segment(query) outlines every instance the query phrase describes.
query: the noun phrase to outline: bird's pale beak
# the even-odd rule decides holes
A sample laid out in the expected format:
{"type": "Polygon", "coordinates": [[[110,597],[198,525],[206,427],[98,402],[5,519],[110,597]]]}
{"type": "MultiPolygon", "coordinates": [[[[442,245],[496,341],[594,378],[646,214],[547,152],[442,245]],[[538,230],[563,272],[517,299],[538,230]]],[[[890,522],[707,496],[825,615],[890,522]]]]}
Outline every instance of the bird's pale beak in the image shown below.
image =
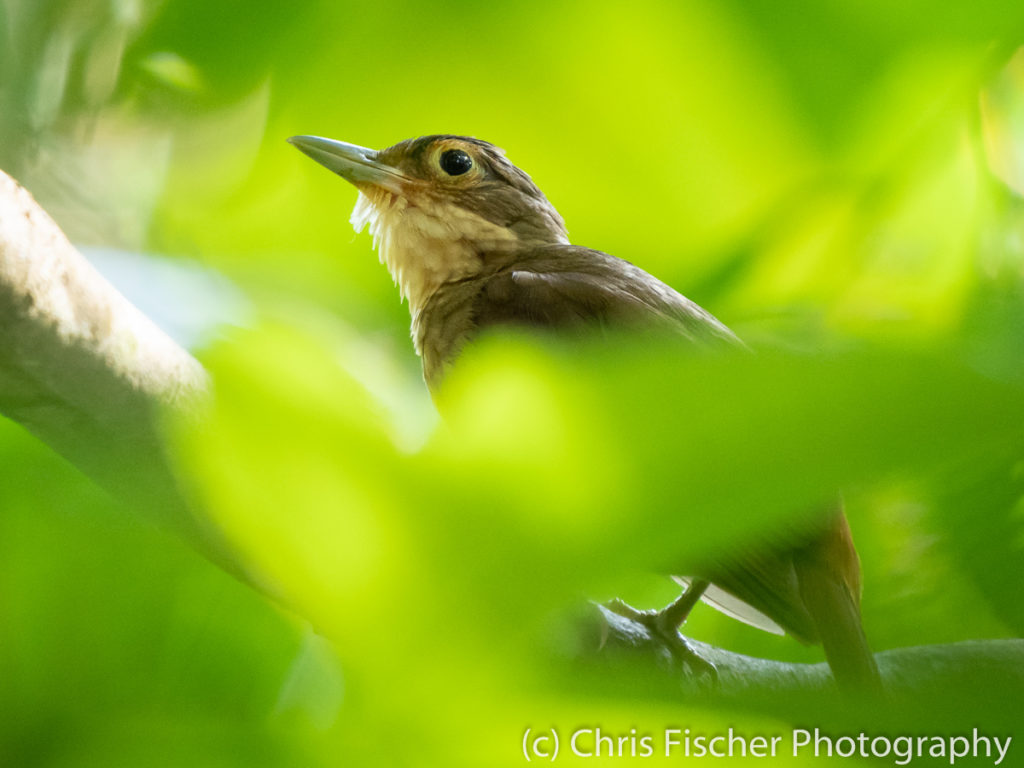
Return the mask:
{"type": "Polygon", "coordinates": [[[361,189],[365,186],[379,187],[393,192],[401,192],[401,182],[409,180],[396,169],[379,161],[377,151],[356,145],[320,137],[303,135],[290,137],[288,141],[309,157],[361,189]]]}

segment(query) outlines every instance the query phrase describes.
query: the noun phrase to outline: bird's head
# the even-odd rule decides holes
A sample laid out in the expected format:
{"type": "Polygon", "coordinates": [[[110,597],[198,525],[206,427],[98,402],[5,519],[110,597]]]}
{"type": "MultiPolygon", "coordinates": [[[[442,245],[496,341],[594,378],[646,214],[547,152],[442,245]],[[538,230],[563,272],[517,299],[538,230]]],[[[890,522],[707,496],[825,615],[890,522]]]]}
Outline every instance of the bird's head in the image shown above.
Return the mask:
{"type": "Polygon", "coordinates": [[[569,241],[563,220],[529,176],[507,160],[500,149],[484,141],[461,136],[437,135],[407,140],[379,151],[320,137],[296,136],[288,140],[301,151],[355,185],[360,193],[351,220],[357,231],[368,225],[380,254],[415,315],[438,287],[448,281],[465,279],[498,268],[521,248],[569,241]]]}

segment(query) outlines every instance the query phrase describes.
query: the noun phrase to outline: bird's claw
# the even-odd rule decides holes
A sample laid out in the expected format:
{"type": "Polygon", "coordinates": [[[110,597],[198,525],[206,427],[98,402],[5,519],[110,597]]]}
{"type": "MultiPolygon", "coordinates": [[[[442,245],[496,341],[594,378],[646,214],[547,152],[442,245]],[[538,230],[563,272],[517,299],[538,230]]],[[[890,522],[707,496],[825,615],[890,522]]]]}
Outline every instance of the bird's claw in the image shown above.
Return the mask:
{"type": "Polygon", "coordinates": [[[618,598],[615,598],[604,605],[613,612],[645,627],[652,636],[661,640],[668,648],[674,658],[684,665],[694,678],[707,678],[711,688],[717,688],[719,681],[718,671],[714,664],[701,656],[681,634],[666,610],[638,610],[618,598]]]}
{"type": "Polygon", "coordinates": [[[679,633],[675,632],[677,642],[673,648],[673,652],[687,668],[694,677],[706,677],[711,689],[717,689],[720,681],[717,667],[711,662],[704,658],[696,651],[691,646],[679,633]]]}
{"type": "Polygon", "coordinates": [[[649,610],[641,611],[634,608],[619,598],[613,598],[603,605],[614,613],[649,628],[650,630],[650,620],[658,612],[649,610]]]}

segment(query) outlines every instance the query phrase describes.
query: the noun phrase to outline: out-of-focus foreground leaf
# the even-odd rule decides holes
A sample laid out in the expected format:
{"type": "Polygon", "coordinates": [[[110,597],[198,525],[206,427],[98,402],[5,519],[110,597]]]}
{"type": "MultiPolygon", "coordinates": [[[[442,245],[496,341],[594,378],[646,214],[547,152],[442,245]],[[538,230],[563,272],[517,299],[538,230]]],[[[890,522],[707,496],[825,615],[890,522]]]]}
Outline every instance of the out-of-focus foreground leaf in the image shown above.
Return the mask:
{"type": "MultiPolygon", "coordinates": [[[[6,423],[0,431],[0,457],[6,472],[0,482],[0,591],[5,616],[0,628],[0,764],[5,766],[98,767],[112,765],[197,766],[314,764],[311,744],[305,737],[312,721],[310,695],[294,698],[289,708],[282,692],[294,674],[302,630],[297,622],[269,609],[264,600],[169,537],[129,515],[76,470],[20,430],[6,423]]],[[[320,665],[319,677],[329,677],[332,662],[320,665]]]]}
{"type": "MultiPolygon", "coordinates": [[[[784,542],[840,490],[912,479],[927,486],[951,477],[976,478],[986,459],[1020,450],[1024,394],[1018,385],[990,379],[947,354],[879,349],[820,358],[747,354],[718,358],[692,356],[669,339],[644,345],[625,338],[572,350],[501,338],[474,349],[441,397],[447,421],[418,452],[409,453],[389,432],[387,407],[363,382],[336,362],[332,346],[293,329],[272,326],[217,348],[208,359],[216,380],[216,401],[202,427],[179,433],[180,459],[200,499],[252,561],[336,644],[358,691],[344,717],[351,727],[378,728],[398,717],[416,725],[409,744],[436,743],[436,733],[454,719],[475,723],[467,755],[509,737],[492,731],[528,720],[532,707],[566,695],[545,678],[535,659],[554,617],[585,597],[605,597],[640,571],[675,572],[758,541],[784,542]]],[[[1010,577],[1020,556],[1020,522],[1004,499],[973,498],[972,524],[1005,537],[991,567],[1010,577]]],[[[1016,596],[985,581],[976,585],[996,607],[1016,596]]],[[[876,646],[886,647],[886,626],[871,626],[876,646]]],[[[928,642],[928,627],[917,626],[919,642],[928,642]]]]}

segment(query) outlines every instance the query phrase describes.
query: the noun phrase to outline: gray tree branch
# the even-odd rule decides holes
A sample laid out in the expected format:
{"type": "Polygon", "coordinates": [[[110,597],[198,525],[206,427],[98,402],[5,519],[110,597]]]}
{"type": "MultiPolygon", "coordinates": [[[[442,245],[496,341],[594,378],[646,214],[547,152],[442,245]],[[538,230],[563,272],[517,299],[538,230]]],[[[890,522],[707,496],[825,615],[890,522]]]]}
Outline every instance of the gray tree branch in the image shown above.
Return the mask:
{"type": "Polygon", "coordinates": [[[849,701],[839,698],[826,663],[790,663],[746,656],[690,639],[685,642],[704,659],[717,667],[717,684],[688,668],[670,643],[649,631],[646,626],[603,605],[594,605],[579,621],[576,632],[584,640],[576,650],[576,662],[599,665],[602,679],[617,680],[633,691],[640,684],[673,699],[761,711],[795,722],[827,724],[829,720],[847,721],[851,715],[865,724],[892,729],[909,720],[932,728],[969,729],[980,724],[988,728],[1019,728],[1019,705],[1024,687],[1024,639],[984,640],[887,650],[875,654],[886,692],[886,700],[849,701]]]}
{"type": "Polygon", "coordinates": [[[161,408],[187,410],[205,394],[209,383],[201,365],[131,304],[86,261],[26,190],[0,171],[0,412],[22,425],[121,500],[155,517],[158,524],[176,531],[209,558],[240,576],[238,561],[219,532],[189,506],[166,460],[158,427],[161,408]]]}

